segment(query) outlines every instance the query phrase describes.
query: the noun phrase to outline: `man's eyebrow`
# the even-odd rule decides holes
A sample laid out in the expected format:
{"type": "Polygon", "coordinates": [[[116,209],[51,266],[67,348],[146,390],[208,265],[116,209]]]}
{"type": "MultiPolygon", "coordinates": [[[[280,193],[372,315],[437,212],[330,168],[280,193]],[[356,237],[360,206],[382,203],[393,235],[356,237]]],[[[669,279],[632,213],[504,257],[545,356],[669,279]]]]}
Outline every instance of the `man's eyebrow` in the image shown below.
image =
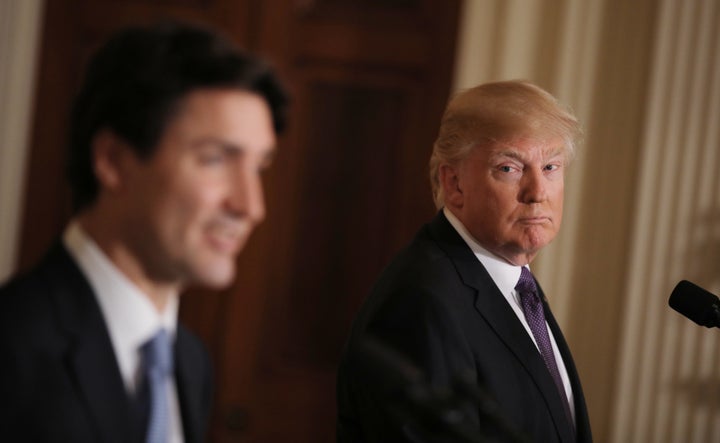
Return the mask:
{"type": "MultiPolygon", "coordinates": [[[[208,137],[206,138],[198,139],[191,144],[191,147],[196,148],[201,148],[207,146],[213,146],[228,150],[242,152],[247,150],[245,145],[231,142],[221,139],[214,137],[208,137]]],[[[276,146],[274,144],[265,149],[267,152],[267,156],[275,156],[276,146]]]]}
{"type": "Polygon", "coordinates": [[[215,137],[205,137],[193,141],[190,145],[193,148],[201,148],[209,146],[218,147],[225,149],[242,149],[237,145],[232,143],[215,137]]]}
{"type": "Polygon", "coordinates": [[[517,152],[510,149],[505,149],[491,152],[490,157],[491,160],[496,160],[501,158],[506,157],[518,160],[522,160],[522,156],[517,152]]]}
{"type": "MultiPolygon", "coordinates": [[[[505,148],[503,149],[492,152],[489,157],[492,160],[497,160],[504,157],[514,159],[519,161],[523,161],[523,155],[515,150],[505,148]]],[[[565,152],[565,148],[563,146],[559,146],[550,150],[548,155],[544,158],[549,159],[559,156],[563,156],[565,152]]]]}

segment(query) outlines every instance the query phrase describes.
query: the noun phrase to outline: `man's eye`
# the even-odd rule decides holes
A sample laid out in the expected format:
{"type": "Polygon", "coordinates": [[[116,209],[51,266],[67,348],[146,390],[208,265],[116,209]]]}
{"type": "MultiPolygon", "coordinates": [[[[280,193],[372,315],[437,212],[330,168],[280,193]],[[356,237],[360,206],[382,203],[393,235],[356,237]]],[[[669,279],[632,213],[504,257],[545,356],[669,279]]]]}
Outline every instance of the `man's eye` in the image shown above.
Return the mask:
{"type": "Polygon", "coordinates": [[[222,153],[204,153],[200,155],[199,159],[202,164],[207,164],[207,165],[220,163],[224,161],[225,157],[222,153]]]}
{"type": "Polygon", "coordinates": [[[500,171],[505,172],[507,173],[512,172],[513,168],[510,166],[503,165],[505,166],[499,166],[500,171]]]}
{"type": "Polygon", "coordinates": [[[198,152],[198,159],[201,164],[206,165],[215,165],[224,163],[232,156],[232,151],[226,149],[218,148],[208,148],[210,149],[205,149],[198,152]]]}

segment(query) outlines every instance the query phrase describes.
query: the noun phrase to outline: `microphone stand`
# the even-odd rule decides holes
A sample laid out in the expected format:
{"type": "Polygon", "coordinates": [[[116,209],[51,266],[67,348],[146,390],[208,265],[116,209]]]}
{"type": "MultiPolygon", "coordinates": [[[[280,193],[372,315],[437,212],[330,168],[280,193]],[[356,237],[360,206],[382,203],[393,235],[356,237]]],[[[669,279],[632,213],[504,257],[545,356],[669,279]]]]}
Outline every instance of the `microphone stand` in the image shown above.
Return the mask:
{"type": "Polygon", "coordinates": [[[458,374],[453,378],[451,386],[439,387],[431,385],[421,371],[396,351],[373,338],[368,337],[357,343],[356,363],[360,365],[383,397],[387,411],[395,421],[403,426],[405,431],[427,443],[524,443],[530,441],[512,427],[500,414],[496,402],[479,386],[475,377],[471,373],[458,374]],[[471,419],[469,411],[478,411],[479,424],[471,419]]]}

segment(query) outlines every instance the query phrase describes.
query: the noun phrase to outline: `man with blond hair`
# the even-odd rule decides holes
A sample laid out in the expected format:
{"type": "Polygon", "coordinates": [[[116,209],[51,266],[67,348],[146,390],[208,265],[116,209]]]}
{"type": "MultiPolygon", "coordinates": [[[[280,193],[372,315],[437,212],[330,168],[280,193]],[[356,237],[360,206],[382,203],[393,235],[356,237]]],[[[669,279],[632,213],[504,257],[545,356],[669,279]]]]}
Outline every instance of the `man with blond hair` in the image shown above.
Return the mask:
{"type": "Polygon", "coordinates": [[[445,112],[430,161],[430,178],[438,214],[394,260],[383,273],[355,321],[338,374],[338,440],[344,442],[473,441],[592,442],[590,427],[580,380],[566,342],[528,266],[540,251],[555,238],[561,224],[565,169],[571,161],[580,132],[578,120],[545,91],[529,82],[507,81],[480,85],[454,96],[445,112]],[[428,377],[426,386],[415,376],[418,372],[428,377]],[[367,352],[379,343],[384,352],[367,352]]]}

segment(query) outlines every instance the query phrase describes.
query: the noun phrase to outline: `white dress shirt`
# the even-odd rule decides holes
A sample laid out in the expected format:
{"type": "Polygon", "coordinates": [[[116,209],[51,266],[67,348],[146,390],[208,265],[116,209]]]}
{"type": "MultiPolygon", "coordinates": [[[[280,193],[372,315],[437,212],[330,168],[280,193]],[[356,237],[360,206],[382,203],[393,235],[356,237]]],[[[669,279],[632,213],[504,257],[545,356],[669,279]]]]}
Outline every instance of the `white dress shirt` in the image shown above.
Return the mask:
{"type": "MultiPolygon", "coordinates": [[[[65,230],[63,238],[64,244],[84,274],[94,292],[107,326],[113,348],[126,389],[130,395],[134,395],[141,377],[141,365],[140,348],[161,328],[165,328],[174,340],[176,330],[179,299],[177,294],[171,297],[163,312],[159,313],[150,299],[117,268],[97,245],[82,229],[77,221],[72,221],[65,230]]],[[[183,443],[184,439],[177,391],[174,375],[168,380],[167,390],[170,410],[169,434],[171,443],[183,443]]]]}
{"type": "MultiPolygon", "coordinates": [[[[510,264],[486,250],[476,241],[458,218],[448,209],[444,207],[443,212],[450,223],[467,244],[484,267],[516,315],[537,348],[537,344],[523,311],[519,295],[515,289],[521,275],[521,268],[510,264]]],[[[567,397],[573,421],[575,418],[574,399],[572,389],[565,365],[552,332],[546,322],[555,358],[567,397]]]]}

